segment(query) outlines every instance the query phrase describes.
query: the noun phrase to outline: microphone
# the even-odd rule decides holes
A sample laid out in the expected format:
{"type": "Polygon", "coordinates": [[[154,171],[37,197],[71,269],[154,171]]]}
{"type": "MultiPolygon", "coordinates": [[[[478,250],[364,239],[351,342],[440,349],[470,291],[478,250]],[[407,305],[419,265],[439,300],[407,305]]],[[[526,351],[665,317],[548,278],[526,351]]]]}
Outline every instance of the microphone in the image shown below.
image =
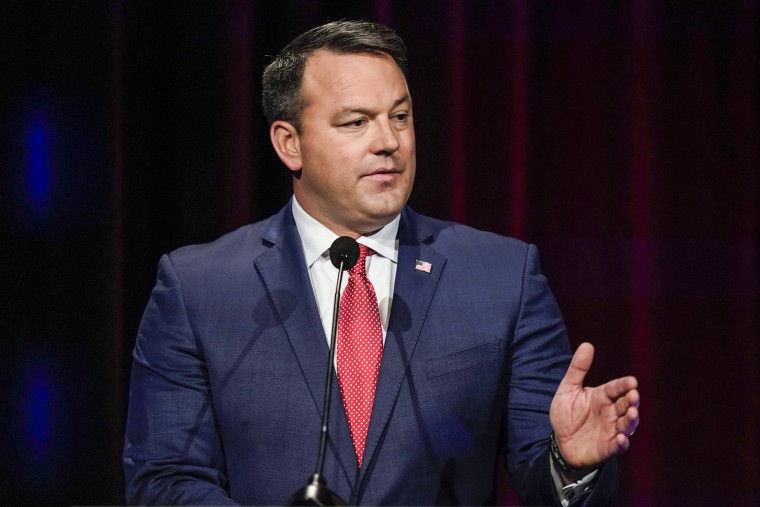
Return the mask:
{"type": "Polygon", "coordinates": [[[358,243],[352,238],[345,235],[336,239],[331,246],[329,254],[332,264],[339,269],[334,299],[329,358],[327,368],[319,453],[315,472],[305,487],[298,490],[290,499],[287,505],[294,506],[298,505],[315,506],[343,506],[347,503],[328,488],[325,480],[322,476],[326,450],[330,403],[331,399],[332,373],[336,352],[336,340],[339,310],[340,290],[343,272],[356,264],[360,255],[360,249],[358,243]]]}
{"type": "Polygon", "coordinates": [[[347,236],[343,236],[336,239],[331,246],[329,252],[330,258],[333,265],[340,270],[345,270],[350,269],[355,265],[359,258],[360,254],[360,249],[358,243],[352,238],[347,236]],[[344,265],[341,267],[341,261],[344,265]]]}

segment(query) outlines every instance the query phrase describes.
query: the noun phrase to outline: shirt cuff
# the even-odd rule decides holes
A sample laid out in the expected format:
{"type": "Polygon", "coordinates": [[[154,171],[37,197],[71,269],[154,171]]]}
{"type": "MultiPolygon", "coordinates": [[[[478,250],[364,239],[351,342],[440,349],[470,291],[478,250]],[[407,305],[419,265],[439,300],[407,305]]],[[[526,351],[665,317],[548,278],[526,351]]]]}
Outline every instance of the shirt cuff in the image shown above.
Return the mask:
{"type": "Polygon", "coordinates": [[[568,507],[572,502],[591,490],[598,470],[594,470],[586,475],[578,481],[574,483],[565,486],[559,472],[554,463],[550,458],[550,467],[552,476],[557,494],[563,507],[568,507]]]}

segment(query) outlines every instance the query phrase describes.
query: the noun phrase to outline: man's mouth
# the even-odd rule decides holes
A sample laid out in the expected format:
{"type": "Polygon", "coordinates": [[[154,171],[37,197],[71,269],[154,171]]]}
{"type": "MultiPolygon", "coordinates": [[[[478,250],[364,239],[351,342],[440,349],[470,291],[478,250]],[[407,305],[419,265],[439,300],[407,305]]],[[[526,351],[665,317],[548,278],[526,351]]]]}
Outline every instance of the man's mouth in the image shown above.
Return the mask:
{"type": "Polygon", "coordinates": [[[364,178],[367,178],[373,181],[384,183],[389,182],[396,178],[400,174],[398,170],[394,168],[380,168],[364,176],[364,178]]]}
{"type": "Polygon", "coordinates": [[[398,170],[394,168],[380,168],[370,173],[365,176],[371,176],[389,174],[399,174],[398,170]]]}

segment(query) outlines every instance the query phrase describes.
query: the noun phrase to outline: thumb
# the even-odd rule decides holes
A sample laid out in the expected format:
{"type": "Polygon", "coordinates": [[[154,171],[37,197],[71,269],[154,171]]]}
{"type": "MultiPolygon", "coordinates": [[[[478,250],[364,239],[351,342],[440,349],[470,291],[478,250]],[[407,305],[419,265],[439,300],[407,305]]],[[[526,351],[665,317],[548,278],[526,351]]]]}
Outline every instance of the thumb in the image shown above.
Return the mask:
{"type": "Polygon", "coordinates": [[[567,372],[562,382],[562,386],[566,388],[581,389],[583,384],[584,379],[591,366],[594,355],[594,346],[587,342],[583,342],[578,348],[573,356],[567,372]]]}

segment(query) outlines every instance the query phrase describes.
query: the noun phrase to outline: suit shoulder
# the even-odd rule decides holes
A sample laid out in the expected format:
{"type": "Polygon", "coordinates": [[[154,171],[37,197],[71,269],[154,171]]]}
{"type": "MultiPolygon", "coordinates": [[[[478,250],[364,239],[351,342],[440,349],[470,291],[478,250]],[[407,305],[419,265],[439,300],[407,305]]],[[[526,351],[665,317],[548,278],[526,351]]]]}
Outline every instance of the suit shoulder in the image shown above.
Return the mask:
{"type": "Polygon", "coordinates": [[[502,249],[506,248],[515,251],[523,252],[527,249],[529,245],[523,241],[515,238],[501,235],[492,232],[480,230],[469,226],[453,223],[452,226],[445,231],[444,238],[448,239],[449,234],[453,240],[464,243],[468,242],[473,246],[477,248],[488,248],[490,247],[502,249]]]}
{"type": "Polygon", "coordinates": [[[477,255],[493,255],[497,253],[502,256],[521,258],[525,258],[531,245],[521,240],[478,229],[465,225],[450,221],[441,220],[417,214],[415,218],[421,226],[429,231],[433,239],[433,245],[448,253],[453,252],[467,253],[477,255]]]}
{"type": "Polygon", "coordinates": [[[214,266],[233,266],[240,262],[253,259],[268,247],[262,238],[272,219],[271,217],[261,221],[247,225],[225,234],[213,241],[208,243],[183,246],[172,251],[167,255],[176,267],[193,270],[200,269],[210,269],[214,266]]]}

